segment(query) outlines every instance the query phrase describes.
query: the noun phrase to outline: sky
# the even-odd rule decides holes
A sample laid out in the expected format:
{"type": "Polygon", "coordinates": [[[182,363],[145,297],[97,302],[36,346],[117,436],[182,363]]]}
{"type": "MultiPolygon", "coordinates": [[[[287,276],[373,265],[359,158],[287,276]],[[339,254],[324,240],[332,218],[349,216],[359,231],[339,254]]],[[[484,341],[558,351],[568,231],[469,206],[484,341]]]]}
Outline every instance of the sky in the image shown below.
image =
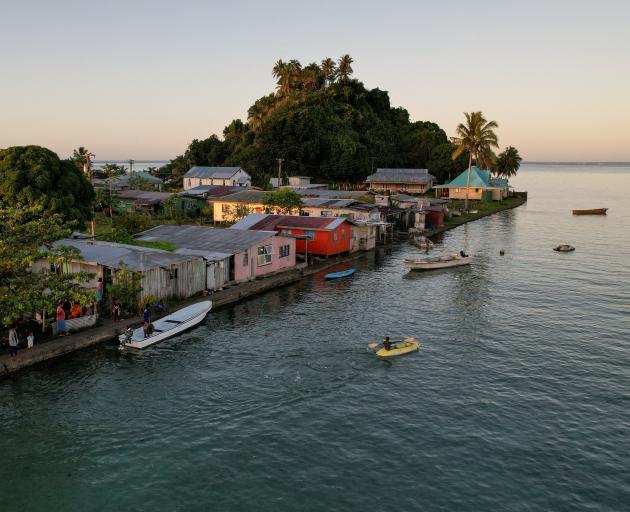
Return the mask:
{"type": "Polygon", "coordinates": [[[451,136],[466,111],[482,110],[488,119],[497,120],[500,146],[515,145],[527,161],[630,161],[630,0],[462,1],[320,1],[304,3],[293,1],[136,1],[0,0],[1,23],[0,36],[0,147],[33,144],[45,146],[67,158],[77,146],[86,146],[100,159],[166,160],[182,154],[191,140],[219,133],[235,117],[245,120],[247,109],[256,99],[275,90],[270,68],[279,59],[299,59],[303,64],[349,53],[354,59],[354,75],[368,87],[388,90],[392,104],[408,109],[411,119],[435,121],[451,136]]]}

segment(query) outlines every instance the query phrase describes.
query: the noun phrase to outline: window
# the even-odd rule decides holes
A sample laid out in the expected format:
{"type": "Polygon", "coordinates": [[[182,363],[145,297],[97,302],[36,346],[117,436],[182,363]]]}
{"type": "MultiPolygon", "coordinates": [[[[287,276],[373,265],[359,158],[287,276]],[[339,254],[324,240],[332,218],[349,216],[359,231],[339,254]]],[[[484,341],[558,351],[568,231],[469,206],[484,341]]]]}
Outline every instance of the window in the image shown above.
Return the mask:
{"type": "Polygon", "coordinates": [[[291,235],[292,233],[292,231],[288,229],[282,229],[280,232],[281,235],[291,235]]]}
{"type": "Polygon", "coordinates": [[[345,229],[342,228],[341,232],[342,234],[342,239],[345,239],[346,237],[346,233],[345,229]]]}
{"type": "Polygon", "coordinates": [[[303,210],[300,211],[300,216],[310,216],[310,213],[303,210]]]}
{"type": "Polygon", "coordinates": [[[320,210],[320,216],[323,217],[329,217],[333,216],[331,211],[322,210],[321,212],[320,210]]]}
{"type": "Polygon", "coordinates": [[[315,232],[311,230],[305,230],[304,232],[304,236],[309,240],[315,240],[315,232]]]}
{"type": "Polygon", "coordinates": [[[249,260],[248,256],[248,252],[246,250],[243,255],[243,261],[242,266],[244,267],[248,266],[249,260]]]}
{"type": "Polygon", "coordinates": [[[333,231],[333,241],[337,241],[338,239],[338,235],[337,231],[333,231]]]}
{"type": "Polygon", "coordinates": [[[475,192],[479,192],[479,188],[475,188],[475,192]]]}
{"type": "Polygon", "coordinates": [[[272,263],[272,245],[266,245],[264,246],[258,247],[257,252],[257,262],[258,266],[262,266],[267,265],[272,263]]]}
{"type": "Polygon", "coordinates": [[[280,247],[280,253],[279,257],[281,258],[288,257],[290,254],[290,245],[284,245],[280,247]]]}

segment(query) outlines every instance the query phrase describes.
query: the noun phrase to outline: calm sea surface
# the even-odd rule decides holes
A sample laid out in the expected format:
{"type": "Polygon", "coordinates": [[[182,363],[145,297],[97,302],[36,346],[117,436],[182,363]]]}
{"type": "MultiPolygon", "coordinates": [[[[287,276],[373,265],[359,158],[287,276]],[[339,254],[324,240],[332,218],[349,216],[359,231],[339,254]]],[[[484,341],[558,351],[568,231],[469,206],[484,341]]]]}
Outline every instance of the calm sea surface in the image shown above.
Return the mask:
{"type": "Polygon", "coordinates": [[[360,259],[355,277],[327,284],[321,275],[213,313],[201,327],[140,354],[120,354],[113,344],[96,347],[0,381],[0,511],[115,511],[128,510],[307,511],[439,511],[630,510],[630,167],[524,165],[514,185],[531,193],[528,205],[452,230],[439,241],[437,251],[467,249],[475,258],[470,267],[417,275],[406,274],[402,260],[418,253],[404,242],[360,259]],[[385,364],[366,351],[367,342],[384,335],[398,336],[417,335],[424,341],[420,352],[385,364]],[[573,217],[571,208],[610,207],[606,217],[573,217]],[[577,246],[573,254],[557,254],[551,247],[564,242],[577,246]]]}

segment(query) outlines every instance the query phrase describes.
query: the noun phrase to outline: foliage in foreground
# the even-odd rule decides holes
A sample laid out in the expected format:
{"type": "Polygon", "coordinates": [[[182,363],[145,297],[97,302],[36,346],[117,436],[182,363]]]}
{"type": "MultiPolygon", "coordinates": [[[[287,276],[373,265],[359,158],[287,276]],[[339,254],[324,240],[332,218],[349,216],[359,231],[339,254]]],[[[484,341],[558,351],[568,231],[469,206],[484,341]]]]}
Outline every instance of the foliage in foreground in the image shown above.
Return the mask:
{"type": "Polygon", "coordinates": [[[30,272],[32,265],[41,258],[46,258],[57,268],[72,259],[81,259],[76,249],[65,247],[52,247],[52,242],[70,235],[71,229],[65,226],[61,214],[52,212],[41,204],[32,206],[8,205],[0,201],[0,325],[8,326],[21,319],[23,315],[44,310],[51,311],[59,300],[66,298],[85,304],[94,300],[94,296],[77,285],[91,278],[88,273],[56,273],[45,269],[40,272],[30,272]]]}

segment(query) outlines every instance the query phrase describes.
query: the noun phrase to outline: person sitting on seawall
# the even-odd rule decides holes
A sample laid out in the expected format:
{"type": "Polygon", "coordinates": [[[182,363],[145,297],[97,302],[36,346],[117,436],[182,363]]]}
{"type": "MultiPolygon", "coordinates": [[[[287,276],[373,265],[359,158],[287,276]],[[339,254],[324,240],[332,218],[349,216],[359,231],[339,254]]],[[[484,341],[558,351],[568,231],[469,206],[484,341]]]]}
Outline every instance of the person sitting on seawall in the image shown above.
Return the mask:
{"type": "Polygon", "coordinates": [[[460,251],[460,255],[463,259],[464,258],[468,257],[468,253],[467,255],[463,250],[460,251]]]}
{"type": "Polygon", "coordinates": [[[155,307],[156,311],[158,314],[162,314],[166,312],[166,306],[161,298],[156,305],[155,307]]]}
{"type": "Polygon", "coordinates": [[[383,341],[383,346],[385,349],[386,350],[391,350],[393,344],[392,343],[390,340],[389,336],[387,336],[383,341]]]}
{"type": "Polygon", "coordinates": [[[72,310],[71,308],[70,318],[78,318],[82,316],[82,309],[81,305],[77,302],[76,301],[73,305],[72,310]]]}

